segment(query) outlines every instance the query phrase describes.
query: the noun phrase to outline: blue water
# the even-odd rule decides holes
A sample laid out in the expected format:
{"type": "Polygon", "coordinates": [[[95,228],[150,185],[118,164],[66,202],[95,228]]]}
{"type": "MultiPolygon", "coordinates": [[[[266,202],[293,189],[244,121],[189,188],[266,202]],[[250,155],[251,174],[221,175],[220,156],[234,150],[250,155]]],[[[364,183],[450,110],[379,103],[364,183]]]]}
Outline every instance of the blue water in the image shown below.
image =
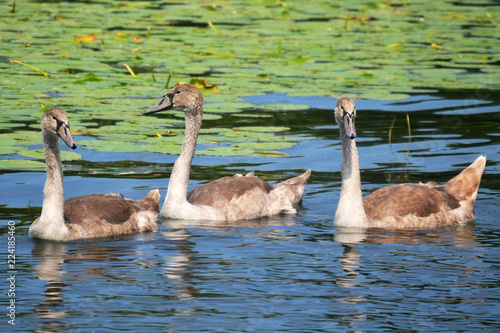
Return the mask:
{"type": "MultiPolygon", "coordinates": [[[[336,100],[330,97],[294,97],[279,95],[250,97],[245,100],[257,105],[274,104],[307,104],[310,109],[284,112],[270,111],[273,121],[262,119],[264,125],[283,124],[291,128],[289,135],[305,135],[313,137],[288,150],[289,158],[221,157],[195,156],[190,188],[222,176],[252,171],[271,182],[296,175],[308,168],[313,170],[299,215],[274,217],[240,223],[210,225],[194,222],[163,220],[157,233],[124,236],[112,239],[57,243],[31,240],[27,236],[28,225],[40,212],[45,173],[5,173],[0,175],[0,223],[3,228],[11,220],[16,222],[16,327],[7,324],[8,282],[3,283],[1,331],[61,331],[84,332],[95,331],[166,332],[278,332],[397,332],[500,331],[500,274],[499,181],[500,101],[441,94],[414,96],[404,101],[388,102],[368,100],[358,101],[358,141],[364,193],[393,183],[427,181],[446,182],[480,155],[487,155],[488,161],[476,204],[477,221],[463,226],[437,230],[407,231],[372,230],[347,234],[341,233],[333,227],[333,219],[340,192],[341,149],[331,110],[336,100]],[[394,128],[390,144],[388,130],[395,116],[394,128]],[[411,136],[407,127],[407,111],[411,126],[411,136]]],[[[87,163],[66,165],[66,196],[117,191],[135,200],[160,184],[164,196],[170,170],[176,156],[149,153],[104,154],[78,149],[87,163]]],[[[2,228],[1,248],[6,258],[7,229],[2,228]]],[[[205,121],[203,127],[215,126],[215,122],[205,121]]]]}

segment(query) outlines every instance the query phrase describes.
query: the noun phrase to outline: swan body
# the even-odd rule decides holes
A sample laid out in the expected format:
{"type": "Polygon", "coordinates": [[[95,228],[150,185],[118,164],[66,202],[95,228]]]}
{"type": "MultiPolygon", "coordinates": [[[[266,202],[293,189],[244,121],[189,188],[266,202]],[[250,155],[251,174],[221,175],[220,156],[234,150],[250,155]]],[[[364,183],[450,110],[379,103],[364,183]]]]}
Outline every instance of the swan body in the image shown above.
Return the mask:
{"type": "Polygon", "coordinates": [[[239,174],[229,177],[225,177],[207,184],[200,186],[188,194],[187,190],[192,160],[194,156],[196,143],[201,126],[203,113],[203,97],[198,88],[190,84],[182,84],[172,89],[154,106],[145,113],[149,114],[169,109],[185,111],[185,136],[181,153],[174,165],[171,175],[166,198],[160,213],[161,217],[175,219],[225,221],[243,220],[275,215],[282,213],[296,213],[294,205],[301,200],[306,182],[310,176],[310,170],[299,176],[271,186],[265,181],[254,176],[253,172],[244,176],[239,174]]]}
{"type": "Polygon", "coordinates": [[[47,178],[44,189],[44,197],[41,216],[32,223],[29,229],[29,237],[58,241],[64,241],[152,231],[158,230],[156,222],[159,210],[159,203],[160,195],[157,189],[150,192],[143,198],[137,201],[125,198],[120,194],[114,193],[85,195],[64,200],[63,172],[58,140],[59,136],[70,148],[75,149],[76,145],[70,133],[68,119],[65,111],[59,108],[50,108],[45,111],[42,121],[42,129],[46,161],[47,178]]]}
{"type": "Polygon", "coordinates": [[[370,194],[363,200],[362,196],[358,154],[355,141],[356,133],[354,121],[356,116],[356,109],[354,100],[350,98],[340,98],[335,109],[335,118],[339,128],[343,154],[342,169],[342,184],[339,202],[335,217],[334,225],[339,227],[358,228],[374,227],[392,229],[426,229],[454,225],[471,221],[475,219],[474,206],[486,160],[485,156],[480,156],[467,168],[444,185],[439,185],[435,183],[403,184],[385,187],[370,194]]]}

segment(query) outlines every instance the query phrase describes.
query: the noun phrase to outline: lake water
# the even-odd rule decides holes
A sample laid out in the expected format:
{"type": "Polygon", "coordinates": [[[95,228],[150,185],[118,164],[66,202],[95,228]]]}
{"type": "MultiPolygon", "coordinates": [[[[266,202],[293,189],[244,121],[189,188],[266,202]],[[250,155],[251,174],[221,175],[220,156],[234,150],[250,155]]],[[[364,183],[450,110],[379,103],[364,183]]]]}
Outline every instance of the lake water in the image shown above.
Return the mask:
{"type": "MultiPolygon", "coordinates": [[[[162,220],[159,232],[62,244],[28,239],[29,224],[40,214],[45,173],[1,173],[0,213],[2,254],[7,252],[7,221],[16,221],[16,327],[9,326],[6,315],[8,282],[3,278],[1,331],[48,332],[68,331],[193,332],[276,331],[295,332],[401,332],[500,331],[500,293],[500,166],[500,101],[497,96],[466,91],[459,94],[416,95],[408,99],[391,102],[358,100],[357,131],[364,193],[394,183],[427,181],[446,182],[481,155],[487,155],[488,160],[476,203],[477,221],[462,226],[437,230],[409,231],[369,230],[365,232],[342,234],[332,226],[340,190],[341,148],[332,112],[336,99],[329,97],[293,97],[277,94],[245,98],[255,105],[278,104],[309,105],[309,109],[282,112],[256,109],[255,113],[270,114],[271,118],[251,118],[223,119],[230,126],[252,122],[263,125],[287,126],[291,129],[286,135],[306,135],[312,137],[285,151],[291,157],[277,158],[195,156],[190,187],[227,175],[251,171],[271,182],[296,175],[309,167],[313,172],[306,188],[300,213],[295,216],[281,216],[240,223],[209,225],[203,223],[162,220]],[[387,133],[395,117],[390,143],[387,133]],[[411,126],[411,137],[408,133],[407,113],[411,126]]],[[[68,164],[65,180],[66,196],[118,191],[135,200],[160,185],[163,201],[170,171],[176,156],[150,153],[102,153],[77,149],[84,159],[68,164]]],[[[215,121],[204,121],[204,129],[216,125],[215,121]]]]}

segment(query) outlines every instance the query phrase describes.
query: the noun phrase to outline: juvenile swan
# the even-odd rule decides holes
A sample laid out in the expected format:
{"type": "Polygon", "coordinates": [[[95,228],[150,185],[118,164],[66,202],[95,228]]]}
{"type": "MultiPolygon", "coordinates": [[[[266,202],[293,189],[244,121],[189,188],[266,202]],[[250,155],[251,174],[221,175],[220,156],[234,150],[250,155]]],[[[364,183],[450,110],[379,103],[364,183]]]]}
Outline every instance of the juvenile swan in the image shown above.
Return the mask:
{"type": "Polygon", "coordinates": [[[293,205],[301,200],[306,182],[310,175],[310,170],[299,176],[274,185],[269,184],[250,173],[244,176],[238,175],[223,178],[201,186],[192,191],[188,195],[187,191],[191,165],[199,132],[201,127],[203,112],[203,97],[198,88],[190,84],[182,84],[172,89],[154,106],[145,113],[149,114],[170,109],[185,111],[185,136],[181,153],[174,165],[171,175],[166,198],[159,216],[173,219],[230,221],[256,218],[284,213],[297,213],[293,205]]]}
{"type": "Polygon", "coordinates": [[[474,206],[482,174],[485,167],[486,158],[482,155],[466,169],[441,187],[434,183],[404,184],[391,186],[380,189],[370,194],[363,200],[362,196],[358,154],[355,141],[356,133],[354,121],[356,116],[356,109],[354,100],[350,98],[340,98],[337,103],[335,110],[335,119],[339,126],[340,136],[343,154],[342,169],[342,184],[340,198],[335,217],[334,225],[340,227],[360,228],[375,227],[393,229],[418,229],[433,228],[467,222],[475,219],[474,206]]]}
{"type": "Polygon", "coordinates": [[[103,194],[93,194],[71,198],[64,201],[63,172],[58,140],[59,136],[70,148],[75,149],[76,145],[70,133],[68,119],[65,111],[59,108],[51,108],[45,111],[42,121],[42,129],[45,153],[47,178],[44,189],[44,197],[41,216],[34,221],[29,229],[29,237],[61,241],[152,231],[158,230],[156,222],[159,210],[159,203],[160,195],[157,189],[150,192],[143,198],[137,201],[126,199],[120,194],[115,193],[103,194]]]}

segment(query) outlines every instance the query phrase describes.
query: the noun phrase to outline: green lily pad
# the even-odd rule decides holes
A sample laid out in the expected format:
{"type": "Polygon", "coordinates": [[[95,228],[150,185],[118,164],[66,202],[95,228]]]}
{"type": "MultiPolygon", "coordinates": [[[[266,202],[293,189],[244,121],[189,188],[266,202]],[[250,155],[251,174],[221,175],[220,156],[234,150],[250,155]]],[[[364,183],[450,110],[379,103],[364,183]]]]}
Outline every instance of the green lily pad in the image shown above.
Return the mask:
{"type": "Polygon", "coordinates": [[[231,114],[232,117],[252,118],[272,118],[273,116],[274,115],[266,114],[259,114],[241,113],[231,114]]]}
{"type": "Polygon", "coordinates": [[[228,5],[201,5],[196,0],[175,3],[175,11],[161,11],[147,2],[30,2],[28,6],[16,6],[16,12],[4,16],[0,23],[2,51],[14,62],[0,62],[2,77],[2,117],[0,138],[9,138],[1,154],[11,154],[27,150],[27,146],[42,145],[40,129],[41,109],[58,105],[67,111],[73,134],[83,137],[83,149],[114,152],[133,152],[148,151],[178,153],[182,139],[184,116],[182,112],[167,112],[157,116],[143,116],[144,111],[153,105],[177,82],[191,82],[203,89],[205,104],[205,121],[199,139],[200,145],[220,145],[199,150],[200,154],[229,149],[225,154],[258,156],[256,142],[266,143],[263,151],[280,152],[282,142],[296,142],[307,139],[273,123],[273,112],[308,109],[303,105],[253,105],[243,101],[243,96],[281,93],[290,96],[354,96],[365,99],[390,100],[404,99],[415,93],[425,93],[445,89],[495,92],[499,87],[500,43],[495,43],[493,37],[498,35],[497,19],[499,15],[497,7],[473,3],[463,6],[450,2],[405,2],[404,4],[366,0],[347,2],[259,2],[244,0],[228,5]],[[180,137],[167,140],[151,140],[155,135],[170,132],[180,137]],[[249,126],[240,127],[245,120],[249,126]]]}
{"type": "Polygon", "coordinates": [[[41,131],[32,131],[20,130],[13,133],[4,134],[0,134],[0,138],[7,138],[12,139],[16,141],[16,145],[39,145],[43,144],[43,141],[41,131]]]}
{"type": "Polygon", "coordinates": [[[287,131],[290,129],[288,127],[270,126],[263,127],[255,126],[240,126],[242,127],[237,127],[233,129],[236,132],[240,131],[255,132],[271,133],[287,131]]]}
{"type": "Polygon", "coordinates": [[[279,142],[253,142],[247,143],[243,146],[248,149],[248,148],[252,148],[256,150],[276,150],[287,149],[292,147],[297,144],[294,142],[281,141],[279,142]]]}
{"type": "Polygon", "coordinates": [[[252,149],[247,149],[236,146],[230,146],[226,147],[213,147],[207,148],[201,151],[197,152],[197,154],[200,154],[212,156],[239,156],[252,155],[255,151],[252,149]]]}
{"type": "Polygon", "coordinates": [[[0,159],[0,170],[6,170],[29,171],[45,171],[46,166],[44,162],[34,160],[18,159],[0,159]]]}
{"type": "MultiPolygon", "coordinates": [[[[18,152],[18,155],[37,159],[45,159],[45,154],[43,149],[38,149],[34,150],[28,149],[30,150],[25,150],[18,152]]],[[[60,152],[62,161],[69,161],[78,160],[82,158],[82,155],[78,153],[70,151],[64,151],[64,150],[60,152]]]]}
{"type": "Polygon", "coordinates": [[[0,155],[6,155],[19,153],[23,151],[28,150],[28,148],[21,146],[5,146],[0,148],[0,155]]]}
{"type": "Polygon", "coordinates": [[[309,106],[305,105],[297,105],[289,104],[279,105],[275,105],[267,104],[269,105],[259,106],[259,109],[270,110],[284,111],[297,110],[304,110],[309,109],[309,106]]]}
{"type": "Polygon", "coordinates": [[[145,151],[143,145],[139,145],[133,142],[124,141],[102,140],[79,140],[78,144],[85,149],[91,149],[100,151],[111,152],[136,152],[145,151]]]}

